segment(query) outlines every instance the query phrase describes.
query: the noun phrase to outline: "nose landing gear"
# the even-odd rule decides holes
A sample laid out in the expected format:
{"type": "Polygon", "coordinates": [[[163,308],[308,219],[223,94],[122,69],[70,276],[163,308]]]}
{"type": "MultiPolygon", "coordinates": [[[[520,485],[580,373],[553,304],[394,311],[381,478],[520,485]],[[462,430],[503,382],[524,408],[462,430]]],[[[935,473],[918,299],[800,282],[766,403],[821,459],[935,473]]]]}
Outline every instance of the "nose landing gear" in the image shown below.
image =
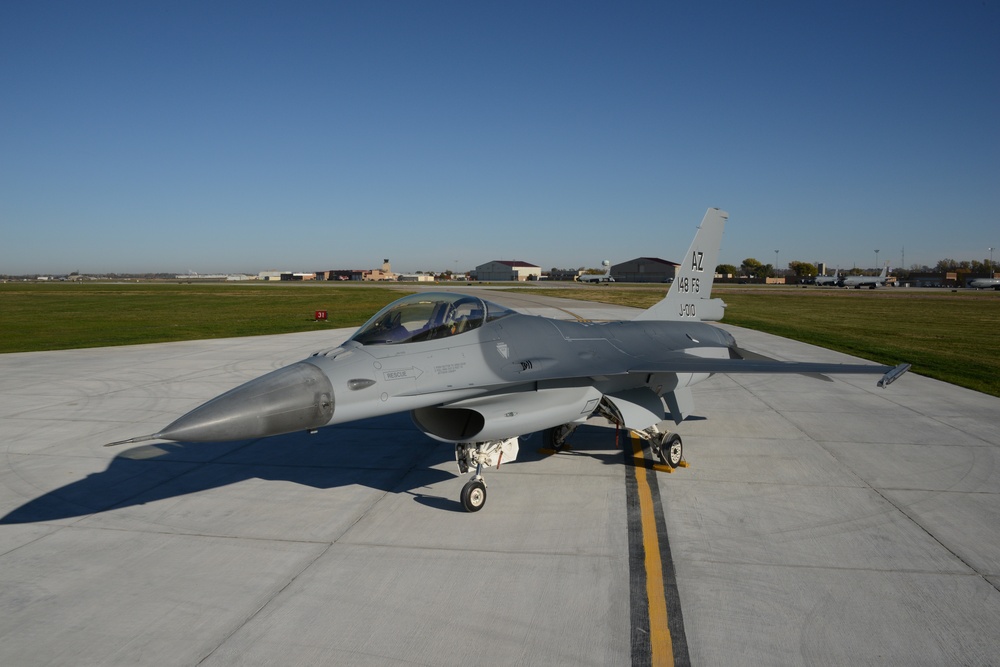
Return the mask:
{"type": "Polygon", "coordinates": [[[487,495],[485,481],[482,474],[484,467],[493,466],[499,467],[502,463],[510,462],[516,459],[519,447],[517,437],[508,439],[490,441],[478,443],[456,443],[456,459],[460,472],[464,474],[474,467],[475,473],[472,479],[463,487],[460,498],[463,506],[468,512],[477,512],[485,505],[487,495]]]}

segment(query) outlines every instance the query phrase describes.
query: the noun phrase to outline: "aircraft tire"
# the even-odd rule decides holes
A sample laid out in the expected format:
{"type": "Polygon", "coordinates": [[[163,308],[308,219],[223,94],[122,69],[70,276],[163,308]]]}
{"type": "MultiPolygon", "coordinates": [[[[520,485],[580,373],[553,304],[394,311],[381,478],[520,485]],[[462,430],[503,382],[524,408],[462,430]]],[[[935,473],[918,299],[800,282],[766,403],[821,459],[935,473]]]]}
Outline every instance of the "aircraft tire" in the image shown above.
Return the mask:
{"type": "Polygon", "coordinates": [[[463,487],[461,494],[461,502],[466,511],[471,512],[479,511],[485,505],[486,497],[486,491],[485,484],[480,480],[472,480],[463,487]]]}
{"type": "Polygon", "coordinates": [[[664,463],[672,468],[677,468],[683,459],[683,446],[681,437],[675,433],[669,435],[663,442],[660,449],[661,455],[664,459],[664,463]]]}

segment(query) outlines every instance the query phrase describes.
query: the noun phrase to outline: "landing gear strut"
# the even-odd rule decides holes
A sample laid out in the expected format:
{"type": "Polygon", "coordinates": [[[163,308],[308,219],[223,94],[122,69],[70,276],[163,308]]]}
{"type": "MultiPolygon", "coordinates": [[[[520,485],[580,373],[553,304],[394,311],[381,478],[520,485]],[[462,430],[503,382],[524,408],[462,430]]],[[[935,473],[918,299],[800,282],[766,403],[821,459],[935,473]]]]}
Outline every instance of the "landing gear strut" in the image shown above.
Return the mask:
{"type": "Polygon", "coordinates": [[[484,467],[498,465],[515,460],[518,452],[518,439],[516,438],[490,441],[478,443],[456,443],[456,459],[460,472],[464,474],[474,467],[475,471],[473,478],[463,487],[460,498],[463,506],[468,512],[477,512],[485,505],[487,495],[485,481],[482,474],[484,467]]]}

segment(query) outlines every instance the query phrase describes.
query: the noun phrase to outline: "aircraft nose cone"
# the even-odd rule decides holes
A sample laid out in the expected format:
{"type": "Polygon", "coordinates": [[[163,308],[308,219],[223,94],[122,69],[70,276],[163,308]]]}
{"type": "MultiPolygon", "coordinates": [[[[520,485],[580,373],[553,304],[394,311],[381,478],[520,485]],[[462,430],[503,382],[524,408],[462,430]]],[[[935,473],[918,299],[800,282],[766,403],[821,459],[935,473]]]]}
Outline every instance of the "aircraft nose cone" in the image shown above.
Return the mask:
{"type": "Polygon", "coordinates": [[[299,362],[262,376],[222,394],[179,418],[157,434],[157,438],[175,441],[224,441],[256,438],[322,427],[329,422],[334,412],[334,394],[329,378],[317,367],[307,362],[299,362]]]}

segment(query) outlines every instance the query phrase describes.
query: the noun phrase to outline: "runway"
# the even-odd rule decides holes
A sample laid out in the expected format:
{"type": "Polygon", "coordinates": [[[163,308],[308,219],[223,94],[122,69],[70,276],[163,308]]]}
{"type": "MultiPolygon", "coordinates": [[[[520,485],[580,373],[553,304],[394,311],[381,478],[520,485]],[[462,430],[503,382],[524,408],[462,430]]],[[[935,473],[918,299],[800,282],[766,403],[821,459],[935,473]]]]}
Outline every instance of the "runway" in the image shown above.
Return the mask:
{"type": "MultiPolygon", "coordinates": [[[[424,437],[402,415],[258,441],[217,444],[154,444],[105,449],[103,443],[154,432],[180,414],[231,387],[341,341],[352,330],[0,356],[0,664],[203,665],[408,665],[527,664],[622,665],[667,661],[700,665],[770,664],[995,665],[1000,654],[1000,400],[910,373],[884,391],[868,376],[839,377],[830,383],[797,376],[716,376],[695,387],[696,415],[678,427],[690,467],[668,474],[630,463],[630,443],[596,422],[578,430],[567,453],[543,454],[539,436],[522,441],[520,459],[488,474],[490,500],[483,512],[466,514],[457,499],[462,485],[451,447],[424,437]],[[635,554],[642,477],[661,524],[645,548],[670,561],[660,569],[666,622],[653,609],[648,566],[635,554]],[[640,608],[651,638],[669,622],[669,655],[644,645],[640,608]]],[[[594,319],[629,316],[629,309],[497,292],[487,298],[536,314],[594,319]]],[[[845,355],[723,324],[746,349],[788,360],[852,361],[845,355]]]]}

